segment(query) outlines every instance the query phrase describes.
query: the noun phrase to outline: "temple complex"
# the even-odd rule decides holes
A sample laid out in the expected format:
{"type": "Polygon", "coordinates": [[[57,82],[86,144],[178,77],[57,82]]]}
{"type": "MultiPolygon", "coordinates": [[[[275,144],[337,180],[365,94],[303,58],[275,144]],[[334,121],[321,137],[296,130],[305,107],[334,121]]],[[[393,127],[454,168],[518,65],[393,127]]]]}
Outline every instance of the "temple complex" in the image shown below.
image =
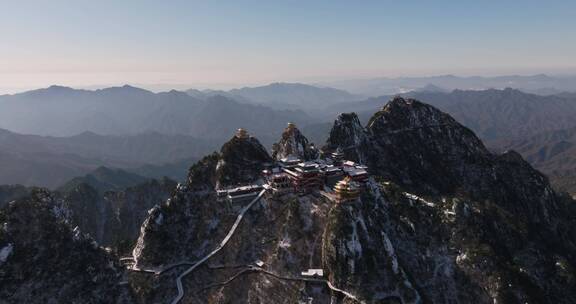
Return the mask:
{"type": "MultiPolygon", "coordinates": [[[[344,154],[340,149],[331,153],[306,161],[293,154],[288,155],[269,163],[264,164],[260,180],[255,181],[253,185],[248,185],[231,189],[218,189],[218,197],[233,202],[241,202],[254,196],[264,188],[269,189],[275,194],[297,193],[302,194],[319,191],[319,193],[338,203],[351,202],[356,200],[365,189],[370,177],[366,166],[344,159],[344,154]]],[[[234,136],[240,139],[245,139],[251,137],[245,129],[239,128],[234,136]]],[[[289,131],[296,128],[293,123],[289,123],[285,129],[289,131]]]]}
{"type": "Polygon", "coordinates": [[[283,171],[287,173],[293,184],[294,188],[297,192],[307,192],[315,189],[319,189],[324,185],[323,180],[319,166],[313,162],[302,162],[291,168],[283,168],[283,171]]]}

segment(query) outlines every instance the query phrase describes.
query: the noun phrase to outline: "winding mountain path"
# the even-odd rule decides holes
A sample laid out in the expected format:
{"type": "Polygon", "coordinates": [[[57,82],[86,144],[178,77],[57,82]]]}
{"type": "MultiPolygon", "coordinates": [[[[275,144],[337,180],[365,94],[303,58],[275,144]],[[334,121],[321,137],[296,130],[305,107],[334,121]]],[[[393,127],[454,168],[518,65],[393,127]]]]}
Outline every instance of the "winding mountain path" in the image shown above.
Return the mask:
{"type": "Polygon", "coordinates": [[[339,293],[343,294],[343,295],[360,303],[365,303],[360,301],[357,297],[350,293],[344,290],[338,288],[333,285],[330,281],[326,279],[312,278],[294,277],[290,277],[282,276],[272,272],[263,269],[259,267],[254,267],[250,270],[254,271],[258,271],[272,276],[278,279],[284,280],[297,281],[301,281],[316,282],[325,283],[332,290],[339,293]]]}
{"type": "Polygon", "coordinates": [[[226,285],[237,279],[239,277],[245,274],[252,272],[259,272],[273,277],[280,280],[293,281],[300,281],[322,283],[326,284],[328,288],[335,292],[339,293],[359,303],[365,303],[349,292],[336,287],[332,284],[329,280],[321,278],[305,277],[293,277],[281,275],[264,269],[260,267],[252,265],[247,265],[246,268],[240,271],[224,282],[210,285],[202,289],[206,289],[226,285]]]}
{"type": "Polygon", "coordinates": [[[133,266],[131,266],[128,270],[137,272],[152,273],[152,274],[159,275],[173,268],[175,268],[181,266],[193,265],[197,263],[198,262],[184,261],[183,262],[179,262],[177,263],[171,264],[162,268],[141,268],[133,266]]]}
{"type": "Polygon", "coordinates": [[[192,272],[201,265],[217,253],[223,248],[233,235],[243,218],[245,213],[257,202],[258,202],[268,189],[264,189],[259,193],[257,197],[252,200],[249,204],[242,209],[233,225],[226,236],[216,248],[211,252],[177,277],[176,283],[178,290],[178,294],[176,298],[170,304],[176,304],[180,302],[184,295],[184,291],[182,283],[182,279],[192,272]]]}

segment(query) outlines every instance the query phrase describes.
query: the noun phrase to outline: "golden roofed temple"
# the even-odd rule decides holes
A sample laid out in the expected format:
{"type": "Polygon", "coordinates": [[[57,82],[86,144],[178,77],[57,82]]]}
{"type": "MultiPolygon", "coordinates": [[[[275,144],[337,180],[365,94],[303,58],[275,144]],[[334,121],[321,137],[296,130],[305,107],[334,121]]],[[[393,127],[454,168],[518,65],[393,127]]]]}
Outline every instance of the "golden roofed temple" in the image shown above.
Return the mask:
{"type": "Polygon", "coordinates": [[[334,187],[335,194],[337,202],[340,203],[348,202],[356,200],[359,196],[360,190],[358,183],[353,180],[349,177],[347,177],[337,183],[334,187]]]}
{"type": "Polygon", "coordinates": [[[245,139],[249,138],[249,134],[248,133],[245,129],[241,128],[240,127],[237,131],[235,136],[240,139],[245,139]]]}

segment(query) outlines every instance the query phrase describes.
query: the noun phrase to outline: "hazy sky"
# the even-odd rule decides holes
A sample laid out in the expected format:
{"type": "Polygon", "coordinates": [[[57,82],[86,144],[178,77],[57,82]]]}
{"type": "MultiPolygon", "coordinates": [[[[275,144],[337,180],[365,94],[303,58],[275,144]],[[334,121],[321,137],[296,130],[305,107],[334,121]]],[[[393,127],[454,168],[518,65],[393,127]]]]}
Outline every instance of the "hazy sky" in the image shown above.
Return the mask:
{"type": "Polygon", "coordinates": [[[545,73],[576,73],[576,1],[358,1],[239,1],[92,1],[70,0],[0,1],[0,90],[4,92],[54,84],[77,86],[120,84],[126,83],[144,85],[163,84],[216,87],[224,85],[254,84],[275,81],[315,81],[324,79],[443,74],[486,75],[545,73]]]}

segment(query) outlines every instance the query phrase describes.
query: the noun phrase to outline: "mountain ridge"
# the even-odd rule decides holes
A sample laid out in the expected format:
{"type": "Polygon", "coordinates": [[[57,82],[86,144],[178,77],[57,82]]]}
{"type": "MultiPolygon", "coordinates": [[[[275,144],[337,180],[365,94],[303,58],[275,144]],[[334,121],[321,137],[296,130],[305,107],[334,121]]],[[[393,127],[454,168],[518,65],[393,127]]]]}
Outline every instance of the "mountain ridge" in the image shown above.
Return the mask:
{"type": "MultiPolygon", "coordinates": [[[[245,280],[231,282],[218,291],[218,299],[225,301],[253,298],[276,300],[283,298],[297,301],[300,296],[289,289],[300,290],[320,303],[335,298],[338,303],[346,303],[348,298],[364,301],[437,302],[454,302],[535,301],[545,303],[570,303],[576,296],[565,287],[576,283],[570,279],[571,260],[576,254],[570,207],[573,202],[554,193],[546,178],[513,151],[498,155],[489,152],[475,134],[445,113],[412,99],[395,98],[374,115],[366,127],[362,127],[354,113],[339,116],[327,145],[327,152],[336,149],[364,164],[374,176],[366,185],[366,192],[350,204],[333,204],[322,195],[307,193],[297,195],[285,194],[265,196],[246,216],[245,223],[229,241],[228,250],[214,241],[210,247],[221,251],[207,267],[201,267],[187,277],[185,300],[200,303],[217,295],[209,291],[211,279],[224,280],[232,274],[213,265],[250,264],[260,258],[267,272],[279,278],[294,276],[294,268],[322,267],[327,281],[345,294],[336,296],[319,286],[313,294],[306,286],[296,284],[287,289],[274,283],[268,288],[259,288],[267,280],[261,275],[248,276],[245,280]],[[199,289],[209,293],[202,298],[190,297],[199,289]],[[313,235],[322,235],[322,239],[314,242],[313,235]],[[270,244],[255,241],[270,238],[270,244]],[[250,297],[241,291],[250,289],[250,297]],[[321,248],[314,245],[321,242],[321,248]]],[[[202,258],[211,251],[203,245],[206,239],[222,239],[234,219],[216,197],[214,179],[222,162],[221,154],[208,156],[191,168],[188,183],[179,187],[169,202],[154,209],[145,223],[133,256],[138,267],[146,268],[202,258]],[[187,214],[193,208],[197,213],[187,214]]],[[[234,172],[247,172],[269,161],[268,157],[256,158],[239,157],[234,172]]],[[[166,282],[164,291],[151,294],[148,301],[163,301],[171,298],[171,293],[165,291],[174,282],[166,282]]],[[[257,178],[253,176],[243,182],[250,183],[257,178]]],[[[236,147],[234,137],[228,147],[236,147]]],[[[254,272],[261,272],[257,266],[251,266],[254,272]]],[[[246,155],[241,147],[237,155],[246,155]]]]}
{"type": "MultiPolygon", "coordinates": [[[[515,89],[507,88],[501,90],[497,89],[479,90],[455,90],[451,92],[412,92],[403,94],[399,96],[421,100],[434,106],[448,113],[465,125],[473,130],[484,140],[489,142],[506,138],[522,138],[546,131],[550,131],[568,128],[576,126],[572,116],[576,114],[576,100],[557,96],[542,96],[526,93],[515,89]]],[[[358,103],[346,103],[336,106],[333,111],[356,112],[363,121],[367,120],[373,112],[378,110],[381,105],[392,96],[382,96],[380,97],[370,98],[358,103]]]]}
{"type": "MultiPolygon", "coordinates": [[[[60,136],[70,136],[87,131],[105,135],[132,135],[149,131],[155,131],[167,134],[188,135],[201,138],[218,138],[222,140],[227,136],[218,129],[207,133],[206,121],[220,120],[225,123],[229,117],[236,123],[247,124],[254,121],[250,113],[255,113],[263,119],[269,117],[266,127],[252,129],[261,137],[276,135],[269,133],[275,119],[305,122],[310,119],[301,111],[281,111],[249,103],[241,103],[229,97],[216,95],[205,98],[197,98],[183,92],[173,90],[168,92],[155,93],[142,89],[129,86],[107,88],[92,91],[53,86],[48,88],[11,95],[0,95],[0,127],[19,133],[60,136]],[[232,111],[236,116],[229,116],[232,111]]],[[[238,126],[223,123],[222,127],[226,130],[227,135],[238,126]]]]}

